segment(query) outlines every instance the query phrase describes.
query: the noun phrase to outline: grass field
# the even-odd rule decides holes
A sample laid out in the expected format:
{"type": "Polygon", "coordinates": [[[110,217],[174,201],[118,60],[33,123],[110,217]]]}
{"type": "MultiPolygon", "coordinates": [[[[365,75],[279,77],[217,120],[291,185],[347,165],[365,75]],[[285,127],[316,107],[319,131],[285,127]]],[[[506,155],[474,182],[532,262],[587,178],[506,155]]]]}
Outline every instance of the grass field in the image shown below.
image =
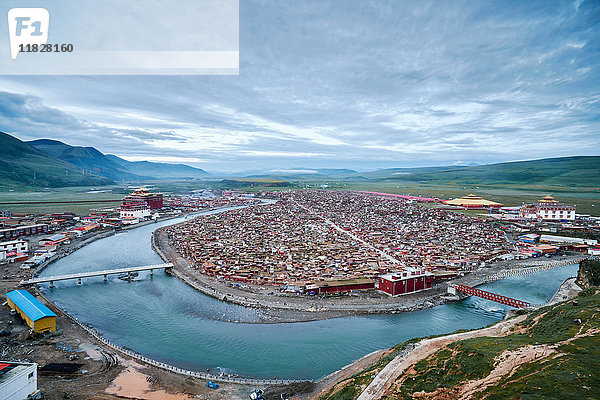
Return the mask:
{"type": "Polygon", "coordinates": [[[4,191],[0,192],[0,209],[6,209],[10,210],[14,213],[33,213],[40,214],[56,212],[73,212],[79,214],[87,213],[90,209],[114,207],[120,204],[120,201],[127,192],[118,188],[108,189],[103,187],[101,190],[111,190],[110,192],[90,193],[92,188],[85,188],[77,187],[75,188],[58,188],[49,190],[17,192],[12,192],[4,191]],[[69,201],[74,203],[68,204],[13,204],[16,202],[58,202],[69,201]],[[111,202],[88,203],[87,201],[93,201],[96,200],[115,200],[111,202]],[[82,200],[87,202],[85,203],[75,203],[82,200]]]}
{"type": "MultiPolygon", "coordinates": [[[[401,183],[377,182],[329,181],[292,181],[288,187],[243,186],[234,189],[240,191],[258,192],[283,190],[320,189],[322,185],[326,185],[328,190],[359,190],[411,195],[446,199],[458,197],[473,193],[490,200],[502,203],[506,206],[515,206],[536,201],[548,194],[554,195],[559,202],[577,205],[577,213],[600,216],[600,190],[580,188],[566,188],[531,186],[523,187],[480,185],[482,186],[466,186],[423,184],[407,182],[401,183]]],[[[0,192],[0,209],[10,209],[14,212],[33,212],[37,213],[67,211],[83,213],[92,208],[103,208],[117,205],[119,200],[132,190],[126,185],[95,188],[110,191],[102,193],[91,193],[92,187],[57,188],[41,190],[25,190],[10,192],[5,189],[0,192]],[[87,203],[67,205],[7,205],[1,204],[5,202],[91,200],[115,200],[115,203],[87,203]]],[[[153,190],[168,193],[188,192],[194,190],[217,188],[224,188],[220,181],[194,180],[170,181],[149,181],[145,185],[153,190]]],[[[483,212],[478,210],[469,213],[476,214],[483,212]]],[[[135,188],[145,183],[135,183],[135,188]]]]}
{"type": "MultiPolygon", "coordinates": [[[[547,356],[532,362],[520,361],[510,373],[504,374],[492,385],[485,386],[468,398],[505,399],[595,399],[600,398],[600,346],[597,334],[600,330],[600,291],[596,288],[584,290],[578,297],[578,306],[570,301],[552,306],[543,307],[530,313],[524,321],[519,324],[513,334],[500,337],[478,337],[455,342],[423,359],[397,378],[387,399],[415,399],[457,398],[461,385],[471,380],[477,380],[487,377],[498,364],[502,357],[530,346],[549,346],[555,350],[547,356]]],[[[319,399],[321,400],[354,400],[373,379],[408,343],[419,339],[414,339],[406,343],[396,346],[385,356],[369,367],[353,376],[319,399]]]]}
{"type": "MultiPolygon", "coordinates": [[[[283,190],[297,190],[305,188],[314,189],[320,189],[322,185],[326,185],[328,190],[351,190],[380,192],[446,199],[460,197],[473,193],[486,199],[499,202],[507,206],[519,206],[524,203],[532,203],[549,194],[554,196],[558,201],[565,204],[577,206],[577,213],[600,216],[600,190],[587,188],[575,188],[528,186],[519,187],[500,185],[462,186],[448,185],[423,184],[408,182],[376,182],[334,181],[329,180],[325,181],[291,181],[289,187],[276,188],[256,187],[245,186],[237,189],[257,192],[283,190]]],[[[475,214],[483,212],[479,210],[475,214]]]]}

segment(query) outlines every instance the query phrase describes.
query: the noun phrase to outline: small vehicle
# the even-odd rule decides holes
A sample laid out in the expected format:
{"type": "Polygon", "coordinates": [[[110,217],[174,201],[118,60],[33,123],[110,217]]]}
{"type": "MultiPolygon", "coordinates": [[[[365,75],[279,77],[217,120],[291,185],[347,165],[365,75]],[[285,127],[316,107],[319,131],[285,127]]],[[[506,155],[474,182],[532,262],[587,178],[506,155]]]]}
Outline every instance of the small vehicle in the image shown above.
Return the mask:
{"type": "Polygon", "coordinates": [[[207,386],[208,388],[213,389],[215,390],[219,388],[219,385],[212,381],[209,381],[207,384],[207,386]]]}
{"type": "Polygon", "coordinates": [[[262,397],[263,393],[263,391],[259,389],[255,389],[249,396],[249,398],[252,400],[263,400],[264,398],[262,397]]]}

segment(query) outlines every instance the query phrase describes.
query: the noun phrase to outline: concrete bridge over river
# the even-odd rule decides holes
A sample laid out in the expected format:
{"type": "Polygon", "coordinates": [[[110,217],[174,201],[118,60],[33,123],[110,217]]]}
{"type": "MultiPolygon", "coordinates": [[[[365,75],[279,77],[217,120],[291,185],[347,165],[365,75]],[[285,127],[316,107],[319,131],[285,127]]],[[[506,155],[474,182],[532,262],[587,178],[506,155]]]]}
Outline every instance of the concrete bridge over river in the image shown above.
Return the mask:
{"type": "Polygon", "coordinates": [[[167,270],[172,268],[174,264],[168,263],[163,264],[131,267],[115,269],[84,272],[62,275],[43,277],[38,277],[22,281],[19,284],[23,286],[49,282],[51,287],[53,287],[54,282],[64,280],[77,279],[79,285],[81,284],[83,278],[100,276],[104,276],[104,281],[107,281],[108,275],[120,274],[118,275],[127,274],[128,278],[132,279],[132,274],[136,272],[149,271],[152,276],[154,271],[161,269],[167,270]]]}

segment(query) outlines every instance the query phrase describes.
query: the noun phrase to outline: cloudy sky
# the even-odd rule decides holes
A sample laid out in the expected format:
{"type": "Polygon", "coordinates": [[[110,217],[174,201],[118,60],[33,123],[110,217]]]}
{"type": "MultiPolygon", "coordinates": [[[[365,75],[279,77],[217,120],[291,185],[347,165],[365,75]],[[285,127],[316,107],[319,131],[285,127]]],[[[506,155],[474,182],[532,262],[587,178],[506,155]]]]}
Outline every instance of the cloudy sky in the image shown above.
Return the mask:
{"type": "Polygon", "coordinates": [[[599,155],[600,144],[600,1],[539,1],[282,1],[240,0],[240,76],[0,77],[0,129],[24,140],[54,138],[75,145],[85,145],[132,160],[182,162],[212,171],[333,167],[361,169],[388,167],[484,163],[575,155],[599,155]]]}

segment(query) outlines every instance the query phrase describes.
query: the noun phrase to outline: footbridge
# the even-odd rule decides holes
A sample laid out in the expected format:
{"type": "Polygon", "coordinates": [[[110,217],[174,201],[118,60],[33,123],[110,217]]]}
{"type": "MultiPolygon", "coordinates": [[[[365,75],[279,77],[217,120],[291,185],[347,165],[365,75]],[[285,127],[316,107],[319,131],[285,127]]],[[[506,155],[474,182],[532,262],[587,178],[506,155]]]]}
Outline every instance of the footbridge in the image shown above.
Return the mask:
{"type": "Polygon", "coordinates": [[[461,292],[470,295],[478,296],[479,297],[517,308],[524,308],[529,307],[532,305],[526,302],[486,291],[468,286],[460,284],[453,284],[448,286],[448,292],[452,294],[456,294],[456,292],[461,292]]]}
{"type": "Polygon", "coordinates": [[[484,283],[494,282],[493,281],[515,277],[533,275],[551,269],[565,267],[571,265],[577,264],[586,259],[597,259],[597,257],[582,257],[578,258],[544,263],[542,262],[532,262],[519,264],[518,268],[505,269],[484,278],[484,283]]]}
{"type": "Polygon", "coordinates": [[[174,266],[170,263],[161,264],[142,266],[105,270],[84,272],[64,275],[53,276],[32,278],[32,279],[21,281],[19,285],[30,285],[49,282],[51,287],[53,287],[54,282],[64,280],[77,279],[79,285],[82,283],[82,278],[101,276],[103,276],[106,282],[108,275],[121,274],[127,274],[130,279],[133,272],[149,271],[152,276],[154,271],[162,269],[168,270],[174,266]]]}

